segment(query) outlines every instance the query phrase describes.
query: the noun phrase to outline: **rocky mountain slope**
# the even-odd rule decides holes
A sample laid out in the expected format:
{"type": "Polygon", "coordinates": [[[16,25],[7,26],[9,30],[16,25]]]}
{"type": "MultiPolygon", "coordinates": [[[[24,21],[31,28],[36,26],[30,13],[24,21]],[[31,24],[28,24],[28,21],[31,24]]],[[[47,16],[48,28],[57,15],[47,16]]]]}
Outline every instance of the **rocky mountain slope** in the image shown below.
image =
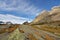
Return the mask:
{"type": "Polygon", "coordinates": [[[45,10],[44,10],[40,13],[42,14],[40,14],[34,19],[32,23],[36,23],[40,21],[43,22],[42,19],[48,15],[49,15],[49,12],[45,10]]]}
{"type": "Polygon", "coordinates": [[[52,11],[47,12],[49,11],[44,10],[35,18],[31,24],[35,24],[44,23],[48,23],[56,21],[60,21],[60,6],[56,6],[58,7],[54,7],[50,10],[52,11]]]}

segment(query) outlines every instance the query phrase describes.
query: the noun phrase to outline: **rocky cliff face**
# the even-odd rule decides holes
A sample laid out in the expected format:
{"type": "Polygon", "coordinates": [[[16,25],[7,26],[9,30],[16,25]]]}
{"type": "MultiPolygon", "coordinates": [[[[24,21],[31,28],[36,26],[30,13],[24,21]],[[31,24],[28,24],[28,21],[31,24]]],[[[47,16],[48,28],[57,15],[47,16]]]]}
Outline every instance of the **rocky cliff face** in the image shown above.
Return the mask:
{"type": "Polygon", "coordinates": [[[60,21],[60,6],[56,6],[58,7],[53,7],[50,13],[52,16],[53,14],[55,15],[50,18],[54,21],[60,21]]]}
{"type": "Polygon", "coordinates": [[[33,20],[32,24],[45,23],[47,23],[55,21],[60,21],[60,6],[56,6],[52,8],[51,11],[47,12],[49,11],[44,10],[33,20]]]}
{"type": "Polygon", "coordinates": [[[40,21],[42,22],[42,20],[40,19],[42,19],[48,15],[49,15],[49,12],[45,10],[43,10],[33,21],[32,23],[36,23],[40,21]]]}

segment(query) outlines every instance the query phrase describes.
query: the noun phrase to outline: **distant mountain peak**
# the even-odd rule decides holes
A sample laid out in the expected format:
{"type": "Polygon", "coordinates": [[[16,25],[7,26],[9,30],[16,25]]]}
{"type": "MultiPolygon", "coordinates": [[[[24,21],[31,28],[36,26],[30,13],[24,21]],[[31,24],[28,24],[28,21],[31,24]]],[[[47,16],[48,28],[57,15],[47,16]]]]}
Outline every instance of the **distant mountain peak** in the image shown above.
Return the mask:
{"type": "Polygon", "coordinates": [[[49,12],[46,10],[44,10],[40,13],[49,12]]]}

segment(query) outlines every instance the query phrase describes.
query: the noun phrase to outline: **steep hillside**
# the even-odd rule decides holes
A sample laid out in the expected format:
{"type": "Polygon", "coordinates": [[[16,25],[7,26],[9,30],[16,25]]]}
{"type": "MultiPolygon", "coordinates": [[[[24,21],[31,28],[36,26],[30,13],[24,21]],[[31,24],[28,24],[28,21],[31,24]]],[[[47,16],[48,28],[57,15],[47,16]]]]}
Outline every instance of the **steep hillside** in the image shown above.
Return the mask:
{"type": "Polygon", "coordinates": [[[60,6],[56,6],[58,7],[54,7],[50,10],[52,11],[47,12],[49,11],[45,11],[45,10],[40,13],[33,21],[33,22],[30,23],[33,24],[46,23],[54,22],[57,21],[55,22],[60,21],[60,6]]]}
{"type": "Polygon", "coordinates": [[[39,22],[43,22],[42,19],[49,15],[49,12],[45,10],[44,10],[33,20],[32,24],[35,23],[39,22]]]}

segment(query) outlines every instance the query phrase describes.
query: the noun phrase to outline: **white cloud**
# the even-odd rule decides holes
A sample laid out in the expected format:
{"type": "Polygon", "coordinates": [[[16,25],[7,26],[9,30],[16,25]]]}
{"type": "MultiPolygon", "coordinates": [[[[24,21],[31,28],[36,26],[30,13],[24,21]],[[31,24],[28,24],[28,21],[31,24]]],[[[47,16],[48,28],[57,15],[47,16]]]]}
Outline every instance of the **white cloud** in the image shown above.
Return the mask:
{"type": "Polygon", "coordinates": [[[19,12],[21,11],[27,14],[30,14],[30,15],[36,15],[37,13],[39,13],[40,9],[39,9],[32,4],[31,6],[29,2],[26,2],[26,0],[9,0],[9,1],[8,0],[5,0],[5,1],[0,1],[0,9],[2,9],[2,10],[8,10],[8,11],[12,11],[13,10],[13,11],[19,11],[19,12]],[[9,1],[10,1],[10,2],[9,1]],[[9,3],[8,3],[9,2],[9,3]]]}
{"type": "Polygon", "coordinates": [[[4,21],[5,22],[9,21],[13,23],[16,23],[21,24],[26,21],[32,21],[27,18],[19,17],[13,15],[7,14],[3,15],[5,14],[0,14],[0,21],[4,21]]]}
{"type": "MultiPolygon", "coordinates": [[[[39,13],[40,9],[39,9],[32,4],[31,6],[30,3],[25,0],[0,0],[0,10],[11,11],[23,12],[28,15],[37,15],[39,13]]],[[[19,17],[12,15],[11,15],[9,13],[5,15],[4,14],[0,14],[0,21],[6,21],[4,22],[9,21],[10,21],[14,23],[23,23],[25,21],[30,21],[28,22],[32,21],[28,18],[19,17]]]]}

